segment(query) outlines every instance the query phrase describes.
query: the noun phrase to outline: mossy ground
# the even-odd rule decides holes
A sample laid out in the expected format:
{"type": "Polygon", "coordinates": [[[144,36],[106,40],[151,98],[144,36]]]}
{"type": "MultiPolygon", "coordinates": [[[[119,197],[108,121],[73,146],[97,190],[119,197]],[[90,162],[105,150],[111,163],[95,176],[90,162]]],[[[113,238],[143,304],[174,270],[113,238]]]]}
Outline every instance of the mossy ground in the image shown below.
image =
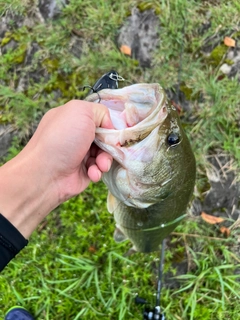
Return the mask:
{"type": "MultiPolygon", "coordinates": [[[[17,127],[21,138],[30,132],[32,124],[36,122],[46,110],[64,103],[70,99],[84,97],[81,87],[86,84],[92,84],[105,72],[114,69],[130,82],[159,82],[165,89],[175,85],[178,80],[179,57],[183,43],[184,47],[182,63],[181,81],[191,97],[205,96],[203,101],[194,100],[192,114],[195,120],[184,124],[194,150],[198,166],[196,192],[201,195],[206,189],[205,155],[216,152],[229,154],[233,161],[233,168],[238,166],[240,161],[239,110],[240,93],[238,81],[225,78],[218,82],[218,72],[219,54],[216,61],[196,54],[207,36],[214,34],[218,28],[234,29],[237,25],[240,9],[238,1],[145,1],[118,1],[72,0],[54,21],[37,22],[31,27],[15,28],[13,20],[11,29],[2,39],[1,50],[14,39],[17,47],[8,50],[0,56],[0,123],[10,122],[17,127]],[[142,69],[135,60],[121,54],[116,45],[116,34],[135,4],[143,10],[152,7],[159,16],[162,25],[160,34],[161,40],[160,48],[153,54],[153,69],[142,69]],[[73,55],[70,50],[72,37],[75,32],[81,33],[82,45],[79,55],[73,55]],[[211,10],[211,26],[203,36],[197,32],[204,21],[211,10]],[[28,50],[33,42],[39,46],[30,63],[24,63],[28,50]],[[27,85],[23,91],[17,91],[20,77],[27,76],[27,85]],[[183,36],[183,16],[186,20],[185,29],[183,36]],[[40,77],[34,78],[37,72],[40,77]]],[[[123,257],[130,247],[130,243],[116,244],[113,240],[114,222],[106,207],[106,187],[101,183],[89,187],[83,194],[67,202],[53,212],[34,233],[27,248],[0,274],[0,319],[12,305],[21,305],[28,309],[39,319],[141,319],[141,308],[133,303],[137,293],[154,305],[157,275],[154,271],[159,258],[157,253],[147,255],[138,253],[127,258],[123,257]]],[[[162,304],[168,319],[238,319],[240,310],[239,299],[238,265],[240,260],[232,251],[237,245],[238,233],[235,229],[227,239],[214,227],[206,225],[198,218],[191,218],[180,225],[171,239],[172,246],[166,253],[165,273],[173,268],[173,263],[182,259],[185,251],[189,262],[189,272],[182,277],[179,289],[162,289],[162,304]]],[[[31,16],[37,3],[17,0],[0,2],[1,16],[14,12],[23,16],[31,16]]],[[[15,155],[20,149],[18,137],[13,143],[8,159],[15,155]]]]}

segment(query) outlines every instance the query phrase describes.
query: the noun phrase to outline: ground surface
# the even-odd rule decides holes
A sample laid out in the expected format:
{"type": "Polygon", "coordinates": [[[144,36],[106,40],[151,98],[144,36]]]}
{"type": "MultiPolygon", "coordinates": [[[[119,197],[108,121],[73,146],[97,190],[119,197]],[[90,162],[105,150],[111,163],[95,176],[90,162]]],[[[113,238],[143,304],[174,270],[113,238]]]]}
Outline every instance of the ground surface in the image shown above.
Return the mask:
{"type": "MultiPolygon", "coordinates": [[[[184,127],[189,137],[197,162],[197,180],[189,216],[168,239],[165,268],[165,287],[162,293],[162,305],[168,319],[239,319],[239,244],[240,240],[239,223],[239,182],[240,138],[239,41],[240,37],[239,20],[240,7],[238,1],[106,1],[84,0],[60,1],[54,0],[40,1],[0,0],[0,155],[4,162],[19,152],[34,131],[39,120],[44,112],[73,98],[83,98],[85,94],[81,89],[84,84],[92,84],[105,72],[115,68],[129,83],[148,82],[159,82],[167,91],[169,97],[179,108],[184,127]],[[225,218],[224,222],[211,224],[201,218],[203,212],[212,216],[225,218]],[[124,45],[131,49],[131,55],[124,55],[119,49],[124,45]],[[225,36],[233,40],[235,44],[224,43],[225,36]],[[178,85],[181,91],[177,99],[178,85]]],[[[142,308],[133,303],[137,293],[154,305],[159,254],[136,254],[127,258],[123,255],[130,248],[130,243],[116,244],[112,239],[114,221],[106,209],[106,187],[101,183],[89,187],[83,194],[61,206],[46,219],[34,233],[28,246],[0,275],[0,319],[9,307],[16,304],[26,307],[39,319],[141,319],[142,308]]]]}

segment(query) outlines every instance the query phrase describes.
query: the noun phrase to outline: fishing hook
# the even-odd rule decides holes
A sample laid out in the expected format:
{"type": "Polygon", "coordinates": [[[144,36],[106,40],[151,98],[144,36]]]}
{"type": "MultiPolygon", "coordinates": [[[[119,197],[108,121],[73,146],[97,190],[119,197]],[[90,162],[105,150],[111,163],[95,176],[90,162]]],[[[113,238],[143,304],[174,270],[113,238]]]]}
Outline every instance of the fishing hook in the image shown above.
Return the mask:
{"type": "Polygon", "coordinates": [[[92,90],[88,93],[90,94],[95,93],[98,95],[98,99],[99,99],[98,103],[100,103],[101,99],[101,98],[98,92],[104,89],[118,89],[118,82],[120,81],[124,81],[126,80],[115,71],[113,70],[109,72],[104,74],[103,76],[99,78],[93,86],[85,85],[82,90],[85,90],[85,88],[89,88],[92,90]]]}

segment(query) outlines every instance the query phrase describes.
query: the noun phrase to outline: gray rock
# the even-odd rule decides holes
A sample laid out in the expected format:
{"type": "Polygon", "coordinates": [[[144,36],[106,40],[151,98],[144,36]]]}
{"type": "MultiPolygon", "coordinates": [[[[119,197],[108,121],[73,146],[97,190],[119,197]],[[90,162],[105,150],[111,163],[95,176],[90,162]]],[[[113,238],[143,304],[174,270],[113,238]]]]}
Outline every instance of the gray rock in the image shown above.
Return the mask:
{"type": "Polygon", "coordinates": [[[240,81],[240,49],[239,40],[240,40],[239,36],[235,36],[236,31],[231,29],[222,29],[224,30],[219,30],[218,32],[211,36],[207,37],[204,41],[204,43],[201,49],[202,54],[206,56],[210,56],[212,52],[217,46],[222,45],[223,45],[223,39],[226,37],[233,37],[233,38],[236,42],[236,46],[234,47],[226,47],[226,54],[222,56],[222,63],[219,67],[219,70],[224,74],[228,76],[228,78],[233,79],[231,78],[237,77],[238,81],[240,81]],[[231,61],[231,64],[225,63],[226,60],[231,61]]]}
{"type": "Polygon", "coordinates": [[[20,65],[18,71],[19,77],[17,86],[16,91],[19,92],[24,92],[28,87],[31,80],[35,83],[38,83],[43,78],[47,81],[49,77],[49,76],[46,71],[41,67],[39,63],[33,63],[34,55],[34,54],[40,50],[40,45],[36,42],[32,42],[29,46],[27,50],[25,59],[22,65],[20,65]]]}
{"type": "Polygon", "coordinates": [[[24,17],[9,12],[4,16],[1,17],[0,22],[0,41],[4,38],[6,31],[11,31],[15,28],[17,29],[23,26],[24,17]]]}
{"type": "Polygon", "coordinates": [[[9,125],[0,125],[0,158],[1,158],[7,155],[8,150],[11,145],[12,139],[14,135],[15,130],[16,131],[12,125],[8,124],[9,125]]]}
{"type": "Polygon", "coordinates": [[[225,155],[217,155],[212,156],[208,156],[207,175],[210,184],[210,188],[202,201],[196,198],[193,203],[192,207],[192,211],[194,215],[199,215],[203,211],[211,215],[225,217],[232,220],[236,220],[239,218],[240,208],[240,184],[238,181],[237,172],[231,166],[231,162],[229,156],[225,155]]]}
{"type": "Polygon", "coordinates": [[[126,21],[120,30],[120,33],[118,37],[118,46],[126,45],[131,48],[132,57],[138,61],[142,67],[151,67],[152,54],[155,49],[159,46],[159,39],[160,21],[158,16],[154,12],[154,10],[148,10],[141,12],[136,8],[134,8],[130,17],[126,21]]]}
{"type": "Polygon", "coordinates": [[[220,71],[221,71],[229,77],[230,79],[236,77],[238,78],[238,81],[240,81],[240,47],[237,46],[233,48],[230,48],[226,56],[226,59],[231,61],[232,63],[233,64],[229,65],[225,63],[220,67],[220,71]]]}
{"type": "Polygon", "coordinates": [[[2,54],[6,54],[9,50],[13,50],[17,48],[18,44],[15,40],[11,39],[7,44],[3,46],[1,52],[2,50],[2,54]]]}
{"type": "Polygon", "coordinates": [[[178,85],[176,85],[171,88],[165,89],[168,99],[170,99],[172,101],[182,109],[186,112],[189,113],[193,110],[193,106],[191,102],[186,99],[185,95],[182,91],[178,89],[178,85]]]}
{"type": "Polygon", "coordinates": [[[32,42],[29,47],[27,51],[24,63],[25,66],[29,65],[28,66],[32,64],[32,62],[34,54],[40,50],[40,47],[38,43],[36,42],[32,42]]]}
{"type": "Polygon", "coordinates": [[[45,20],[50,19],[56,18],[61,12],[62,8],[67,4],[67,1],[65,0],[40,0],[39,3],[39,9],[41,13],[41,14],[45,20]]]}
{"type": "Polygon", "coordinates": [[[69,50],[76,58],[80,58],[82,52],[83,40],[83,39],[78,37],[74,35],[72,35],[69,46],[69,50]]]}

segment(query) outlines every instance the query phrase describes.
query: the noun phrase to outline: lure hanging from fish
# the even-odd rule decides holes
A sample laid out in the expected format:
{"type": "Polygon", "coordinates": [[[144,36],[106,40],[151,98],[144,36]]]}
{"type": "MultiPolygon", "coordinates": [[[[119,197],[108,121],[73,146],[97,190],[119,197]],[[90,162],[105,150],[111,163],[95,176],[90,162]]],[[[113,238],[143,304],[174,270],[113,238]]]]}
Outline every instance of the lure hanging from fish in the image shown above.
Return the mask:
{"type": "Polygon", "coordinates": [[[106,89],[118,89],[118,82],[121,81],[125,81],[125,79],[119,75],[116,71],[113,70],[105,74],[100,78],[99,78],[93,86],[92,88],[92,92],[89,93],[98,92],[101,90],[106,89]]]}
{"type": "Polygon", "coordinates": [[[112,70],[106,73],[96,81],[96,83],[92,86],[85,85],[83,88],[84,91],[86,87],[87,88],[91,89],[89,93],[89,94],[96,93],[97,93],[99,99],[98,103],[99,102],[100,104],[101,98],[98,92],[104,89],[118,89],[118,82],[121,81],[125,81],[125,79],[116,72],[117,71],[112,70]]]}

